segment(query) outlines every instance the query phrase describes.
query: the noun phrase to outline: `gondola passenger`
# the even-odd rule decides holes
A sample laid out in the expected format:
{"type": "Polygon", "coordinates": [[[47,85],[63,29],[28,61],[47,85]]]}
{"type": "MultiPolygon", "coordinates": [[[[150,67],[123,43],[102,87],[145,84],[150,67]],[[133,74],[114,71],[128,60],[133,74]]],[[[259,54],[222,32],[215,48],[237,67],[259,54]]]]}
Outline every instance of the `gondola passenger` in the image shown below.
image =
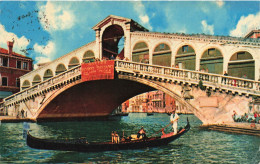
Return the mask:
{"type": "Polygon", "coordinates": [[[114,143],[119,143],[120,139],[120,138],[116,131],[114,133],[114,143]]]}
{"type": "Polygon", "coordinates": [[[144,140],[146,137],[146,132],[143,127],[143,125],[140,130],[139,130],[137,134],[137,138],[140,138],[141,135],[144,140]]]}
{"type": "Polygon", "coordinates": [[[112,130],[111,137],[112,143],[114,143],[114,132],[112,130]]]}

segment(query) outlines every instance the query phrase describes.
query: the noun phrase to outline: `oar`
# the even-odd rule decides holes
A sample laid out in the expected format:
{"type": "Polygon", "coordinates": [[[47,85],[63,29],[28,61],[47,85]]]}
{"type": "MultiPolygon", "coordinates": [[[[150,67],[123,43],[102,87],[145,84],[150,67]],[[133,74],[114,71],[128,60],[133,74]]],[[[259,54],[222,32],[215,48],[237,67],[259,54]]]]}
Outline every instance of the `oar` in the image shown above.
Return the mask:
{"type": "Polygon", "coordinates": [[[150,137],[152,137],[162,131],[162,129],[164,129],[171,125],[173,123],[169,123],[168,125],[164,127],[160,130],[155,133],[150,137]]]}

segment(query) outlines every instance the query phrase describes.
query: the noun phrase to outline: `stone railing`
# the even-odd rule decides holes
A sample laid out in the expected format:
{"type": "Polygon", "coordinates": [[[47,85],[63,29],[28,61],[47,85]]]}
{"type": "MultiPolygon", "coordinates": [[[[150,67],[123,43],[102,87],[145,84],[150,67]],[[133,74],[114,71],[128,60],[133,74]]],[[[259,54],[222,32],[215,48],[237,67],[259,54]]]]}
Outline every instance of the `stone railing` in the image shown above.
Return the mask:
{"type": "Polygon", "coordinates": [[[116,60],[116,70],[119,72],[124,72],[136,74],[140,74],[144,76],[147,76],[155,78],[160,78],[167,81],[174,81],[186,83],[191,84],[198,84],[201,80],[204,87],[215,89],[219,89],[232,92],[233,93],[237,93],[241,95],[244,94],[248,96],[253,95],[260,96],[260,82],[252,80],[233,77],[216,74],[188,70],[162,66],[139,63],[126,61],[116,60]]]}
{"type": "MultiPolygon", "coordinates": [[[[198,85],[199,81],[202,81],[204,86],[208,88],[224,90],[225,91],[229,91],[233,93],[244,94],[248,96],[253,95],[260,96],[260,82],[258,81],[251,80],[220,75],[218,74],[205,73],[201,72],[162,66],[139,63],[119,60],[115,60],[115,68],[117,72],[124,72],[129,73],[138,74],[164,80],[165,81],[174,81],[198,85]]],[[[12,95],[4,99],[3,103],[0,103],[0,109],[11,104],[21,101],[36,94],[43,92],[45,90],[63,82],[74,78],[81,75],[81,66],[77,66],[56,76],[46,80],[22,91],[12,95]]]]}
{"type": "Polygon", "coordinates": [[[35,94],[40,93],[47,89],[52,87],[55,85],[71,79],[80,75],[81,75],[81,66],[77,66],[69,70],[59,74],[60,75],[55,76],[40,83],[33,86],[22,91],[12,95],[4,99],[4,105],[7,106],[13,103],[18,102],[28,97],[30,97],[35,94]]]}

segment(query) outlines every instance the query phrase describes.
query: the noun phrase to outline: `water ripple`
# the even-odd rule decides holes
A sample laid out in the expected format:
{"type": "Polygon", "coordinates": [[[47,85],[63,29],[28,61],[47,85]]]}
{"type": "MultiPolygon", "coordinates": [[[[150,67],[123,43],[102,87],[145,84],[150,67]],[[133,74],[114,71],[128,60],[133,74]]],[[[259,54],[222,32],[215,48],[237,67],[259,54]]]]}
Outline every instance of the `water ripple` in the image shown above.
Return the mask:
{"type": "MultiPolygon", "coordinates": [[[[236,163],[247,164],[258,164],[260,161],[260,138],[253,136],[230,134],[213,131],[204,131],[199,129],[200,121],[194,116],[189,116],[181,115],[179,126],[184,126],[186,123],[186,118],[188,116],[192,127],[190,131],[182,137],[166,146],[136,150],[130,150],[93,153],[87,153],[63,151],[39,150],[29,148],[23,138],[23,123],[10,123],[6,124],[2,123],[0,127],[0,163],[106,163],[137,163],[144,164],[157,163],[161,164],[168,163],[183,163],[187,164],[194,163],[223,163],[232,164],[236,163]]],[[[111,131],[116,131],[120,133],[124,130],[126,136],[137,132],[141,126],[144,126],[149,136],[156,132],[169,123],[169,116],[165,114],[157,114],[147,117],[146,114],[131,114],[127,117],[122,117],[122,119],[117,119],[106,121],[61,122],[38,123],[30,123],[31,130],[33,135],[44,138],[73,138],[86,137],[89,141],[93,140],[97,141],[110,140],[110,135],[111,131]]],[[[165,131],[171,131],[169,126],[165,131]]]]}

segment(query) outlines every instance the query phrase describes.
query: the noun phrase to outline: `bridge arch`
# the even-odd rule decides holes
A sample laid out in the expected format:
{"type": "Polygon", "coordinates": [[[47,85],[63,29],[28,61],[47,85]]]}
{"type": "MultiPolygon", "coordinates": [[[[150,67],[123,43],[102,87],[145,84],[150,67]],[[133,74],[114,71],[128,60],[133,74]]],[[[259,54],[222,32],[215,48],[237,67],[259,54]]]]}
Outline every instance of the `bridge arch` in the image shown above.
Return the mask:
{"type": "Polygon", "coordinates": [[[209,47],[205,50],[203,52],[201,55],[200,60],[200,70],[205,70],[206,72],[219,74],[223,74],[223,72],[224,56],[221,50],[219,48],[212,46],[213,47],[209,47]]]}
{"type": "Polygon", "coordinates": [[[258,81],[260,79],[260,75],[258,70],[260,70],[260,63],[258,59],[259,59],[257,51],[255,51],[252,49],[251,49],[244,47],[237,47],[235,48],[234,48],[229,51],[227,65],[227,71],[228,69],[228,64],[231,58],[235,53],[240,52],[247,52],[251,54],[255,63],[255,71],[254,69],[255,74],[255,78],[254,80],[258,81]]]}
{"type": "Polygon", "coordinates": [[[51,69],[47,69],[44,74],[43,79],[44,81],[48,79],[53,77],[53,71],[51,69]]]}
{"type": "Polygon", "coordinates": [[[132,61],[135,62],[147,63],[148,65],[149,61],[149,45],[144,41],[138,41],[138,42],[134,44],[134,46],[132,50],[132,61]]]}
{"type": "Polygon", "coordinates": [[[22,84],[22,90],[29,88],[31,85],[29,81],[30,80],[25,80],[22,84]]]}
{"type": "Polygon", "coordinates": [[[71,58],[69,62],[68,68],[70,69],[79,65],[80,65],[80,63],[78,57],[75,57],[75,56],[71,58]]]}
{"type": "Polygon", "coordinates": [[[32,83],[33,86],[41,82],[41,76],[38,74],[34,76],[32,83]]]}
{"type": "Polygon", "coordinates": [[[109,26],[103,29],[105,30],[101,33],[102,43],[102,58],[107,59],[112,59],[118,57],[120,57],[122,60],[124,57],[124,47],[121,52],[117,52],[119,51],[119,44],[120,40],[124,37],[125,32],[122,26],[117,24],[113,24],[109,26]]]}
{"type": "Polygon", "coordinates": [[[177,52],[176,50],[174,57],[175,55],[175,65],[179,64],[178,65],[180,66],[179,62],[183,66],[181,67],[182,69],[195,70],[196,68],[196,52],[194,48],[194,45],[192,45],[189,43],[183,43],[180,45],[178,45],[177,52]]]}
{"type": "Polygon", "coordinates": [[[255,78],[255,61],[253,57],[249,52],[245,51],[239,51],[235,53],[231,56],[231,57],[228,63],[228,75],[231,76],[242,78],[250,79],[254,80],[255,78]]]}
{"type": "Polygon", "coordinates": [[[166,41],[162,41],[155,44],[155,45],[153,49],[152,64],[164,66],[169,66],[170,68],[171,64],[172,54],[171,44],[166,41]]]}
{"type": "Polygon", "coordinates": [[[56,68],[55,75],[57,75],[61,73],[66,71],[67,70],[64,64],[63,63],[59,63],[61,64],[58,64],[56,68]]]}
{"type": "Polygon", "coordinates": [[[87,63],[96,61],[95,60],[95,53],[91,50],[87,50],[83,55],[82,62],[87,63]]]}

